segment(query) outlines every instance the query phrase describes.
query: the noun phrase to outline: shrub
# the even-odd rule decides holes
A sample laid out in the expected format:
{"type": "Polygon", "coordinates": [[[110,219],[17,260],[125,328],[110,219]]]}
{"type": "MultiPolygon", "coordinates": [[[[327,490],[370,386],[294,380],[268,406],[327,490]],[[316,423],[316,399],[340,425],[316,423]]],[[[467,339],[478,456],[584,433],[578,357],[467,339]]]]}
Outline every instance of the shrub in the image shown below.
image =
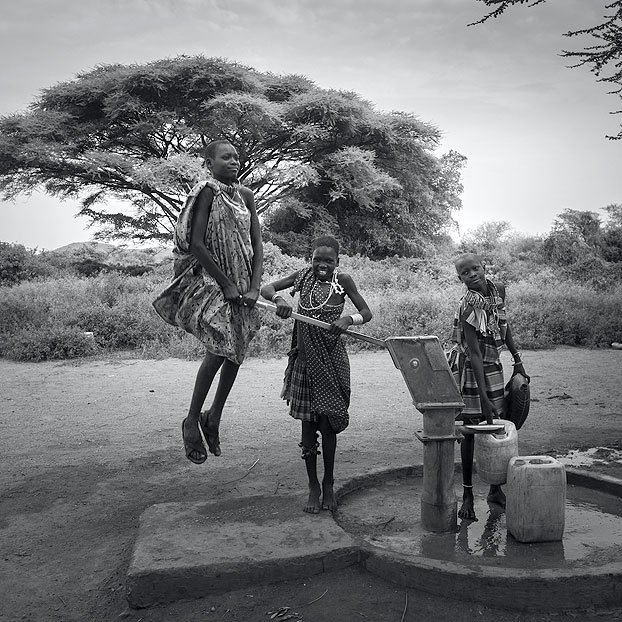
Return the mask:
{"type": "MultiPolygon", "coordinates": [[[[204,355],[204,347],[192,336],[163,322],[152,308],[151,301],[169,282],[171,269],[169,265],[140,276],[130,276],[116,272],[102,273],[92,277],[68,276],[27,281],[0,288],[0,356],[20,360],[41,360],[89,355],[98,352],[128,350],[139,356],[195,359],[204,355]],[[94,333],[96,349],[84,334],[87,330],[94,333]]],[[[381,339],[391,336],[435,335],[448,346],[454,312],[462,292],[450,258],[439,256],[435,259],[407,259],[394,257],[374,262],[363,256],[341,256],[340,269],[351,274],[375,316],[369,324],[354,329],[381,339]]],[[[622,285],[595,288],[570,281],[551,269],[545,268],[507,286],[509,317],[517,342],[524,348],[544,348],[564,344],[586,346],[600,346],[622,340],[622,285]]],[[[251,343],[248,356],[284,356],[290,348],[292,321],[283,321],[270,312],[262,311],[262,326],[251,343]]],[[[266,243],[264,282],[279,278],[307,265],[307,261],[286,256],[277,247],[266,243]]],[[[376,347],[361,341],[346,338],[347,348],[353,352],[376,347]]],[[[355,310],[348,300],[345,313],[351,313],[355,310]]]]}
{"type": "Polygon", "coordinates": [[[82,330],[93,332],[95,340],[98,346],[112,350],[141,348],[154,341],[165,343],[168,339],[166,326],[147,304],[136,305],[129,301],[125,301],[118,305],[111,308],[101,304],[81,309],[71,321],[82,330]]]}
{"type": "Polygon", "coordinates": [[[0,288],[0,334],[17,331],[23,328],[36,327],[46,323],[50,310],[50,301],[43,292],[29,283],[23,283],[19,286],[0,288]]]}
{"type": "Polygon", "coordinates": [[[55,359],[71,359],[93,354],[95,350],[92,340],[79,329],[70,327],[49,325],[36,328],[23,328],[11,333],[4,333],[0,335],[0,356],[20,361],[39,361],[55,359]]]}
{"type": "Polygon", "coordinates": [[[520,283],[515,284],[508,291],[508,297],[511,325],[516,336],[522,347],[534,349],[551,347],[557,345],[604,346],[616,341],[622,341],[622,318],[619,311],[622,300],[622,285],[598,293],[590,288],[558,278],[552,271],[546,270],[520,283]]]}
{"type": "Polygon", "coordinates": [[[52,268],[49,266],[37,256],[34,250],[26,249],[23,245],[0,242],[0,285],[12,285],[25,280],[29,280],[43,276],[49,276],[52,272],[52,268]]]}

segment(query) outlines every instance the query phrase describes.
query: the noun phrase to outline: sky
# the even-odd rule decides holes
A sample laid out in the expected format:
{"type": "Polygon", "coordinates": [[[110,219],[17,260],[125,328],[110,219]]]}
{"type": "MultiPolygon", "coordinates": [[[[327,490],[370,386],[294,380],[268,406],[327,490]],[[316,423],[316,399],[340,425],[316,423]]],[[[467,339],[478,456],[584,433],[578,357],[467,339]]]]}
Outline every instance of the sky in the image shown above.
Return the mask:
{"type": "MultiPolygon", "coordinates": [[[[599,211],[610,203],[622,203],[621,141],[608,141],[605,135],[618,133],[620,118],[610,114],[618,102],[587,68],[570,69],[560,50],[580,48],[580,41],[563,37],[563,33],[600,23],[608,0],[550,0],[536,7],[516,6],[501,17],[476,26],[467,25],[486,14],[484,3],[473,0],[22,0],[4,3],[0,23],[0,116],[25,110],[44,88],[73,79],[77,74],[103,64],[131,64],[195,54],[225,58],[271,73],[304,75],[320,87],[356,91],[381,111],[407,111],[440,129],[443,137],[438,156],[452,148],[468,158],[463,178],[462,210],[456,214],[459,236],[488,221],[508,221],[516,232],[535,235],[548,233],[556,216],[566,209],[599,211]]],[[[0,240],[40,249],[52,249],[74,242],[93,239],[85,218],[75,218],[76,202],[63,202],[38,192],[10,203],[0,201],[0,240]]]]}

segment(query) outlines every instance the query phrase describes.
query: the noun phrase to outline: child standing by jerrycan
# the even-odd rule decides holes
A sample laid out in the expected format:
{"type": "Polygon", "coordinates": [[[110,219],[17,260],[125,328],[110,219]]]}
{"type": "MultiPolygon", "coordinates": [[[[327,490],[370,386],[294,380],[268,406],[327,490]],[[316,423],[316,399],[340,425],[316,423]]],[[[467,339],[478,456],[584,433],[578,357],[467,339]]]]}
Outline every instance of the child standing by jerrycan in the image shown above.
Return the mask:
{"type": "MultiPolygon", "coordinates": [[[[452,340],[455,344],[448,356],[450,365],[466,406],[458,417],[466,424],[492,423],[494,418],[503,417],[504,383],[500,352],[505,343],[514,359],[513,375],[520,373],[526,376],[520,355],[514,342],[511,330],[507,321],[505,303],[505,287],[486,278],[483,262],[478,255],[468,253],[460,256],[454,261],[459,280],[465,284],[467,290],[461,299],[454,318],[452,340]]],[[[463,477],[463,503],[458,513],[459,518],[476,520],[472,484],[474,436],[470,434],[465,436],[460,445],[463,477]]],[[[491,484],[487,500],[505,507],[505,496],[499,484],[491,484]]]]}
{"type": "Polygon", "coordinates": [[[282,397],[289,403],[291,416],[302,421],[302,438],[300,444],[309,482],[309,497],[303,511],[316,514],[322,509],[335,510],[337,506],[334,490],[334,463],[336,448],[336,435],[349,424],[348,410],[350,401],[350,375],[349,360],[341,335],[352,325],[359,325],[369,321],[372,316],[367,304],[358,291],[353,279],[347,274],[337,271],[340,244],[332,236],[320,236],[313,241],[311,266],[261,287],[261,296],[276,303],[278,317],[289,318],[293,309],[277,291],[293,287],[292,294],[299,292],[298,313],[332,324],[329,331],[297,320],[293,326],[292,344],[282,397]],[[318,432],[322,435],[324,473],[321,488],[317,473],[317,457],[319,453],[318,432]],[[359,311],[355,314],[342,316],[346,295],[359,311]]]}

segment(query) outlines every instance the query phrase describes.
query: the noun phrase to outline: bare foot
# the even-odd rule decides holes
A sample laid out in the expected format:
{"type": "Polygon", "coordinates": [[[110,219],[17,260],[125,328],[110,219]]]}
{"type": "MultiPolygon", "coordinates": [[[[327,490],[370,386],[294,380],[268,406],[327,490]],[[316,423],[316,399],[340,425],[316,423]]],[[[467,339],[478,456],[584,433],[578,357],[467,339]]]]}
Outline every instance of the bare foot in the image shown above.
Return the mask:
{"type": "Polygon", "coordinates": [[[322,510],[336,511],[338,506],[333,487],[333,482],[329,483],[323,483],[322,506],[322,510]]]}
{"type": "Polygon", "coordinates": [[[471,520],[476,521],[477,519],[474,510],[474,500],[472,490],[472,488],[464,488],[463,497],[463,503],[458,513],[459,518],[471,520]]]}
{"type": "Polygon", "coordinates": [[[506,504],[506,497],[504,493],[499,485],[491,485],[489,493],[486,500],[490,503],[494,503],[501,506],[501,507],[505,508],[506,504]]]}
{"type": "Polygon", "coordinates": [[[314,514],[320,514],[320,489],[319,484],[317,487],[313,486],[310,486],[309,491],[309,495],[307,503],[303,509],[304,512],[314,514]]]}

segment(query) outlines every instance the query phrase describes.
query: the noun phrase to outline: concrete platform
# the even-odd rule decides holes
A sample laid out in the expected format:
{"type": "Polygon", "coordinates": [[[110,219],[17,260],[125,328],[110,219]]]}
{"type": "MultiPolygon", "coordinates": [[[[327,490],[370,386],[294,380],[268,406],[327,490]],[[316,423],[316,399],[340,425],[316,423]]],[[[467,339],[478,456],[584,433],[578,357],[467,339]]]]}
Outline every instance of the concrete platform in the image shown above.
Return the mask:
{"type": "MultiPolygon", "coordinates": [[[[488,486],[474,474],[475,508],[479,521],[460,521],[457,531],[442,534],[426,532],[421,526],[420,513],[423,469],[418,466],[372,472],[351,481],[339,493],[340,506],[337,521],[348,533],[362,539],[362,566],[370,573],[403,587],[413,588],[439,596],[450,596],[501,608],[525,611],[556,611],[576,609],[618,607],[622,599],[622,480],[567,470],[566,525],[563,540],[558,542],[519,543],[507,533],[504,510],[486,501],[488,486]]],[[[462,493],[461,478],[456,477],[456,496],[462,493]]]]}
{"type": "MultiPolygon", "coordinates": [[[[338,570],[358,563],[369,572],[399,585],[510,609],[550,611],[617,606],[622,598],[622,480],[567,470],[569,489],[566,511],[566,528],[563,542],[520,544],[506,533],[504,511],[494,512],[485,499],[487,486],[477,481],[476,509],[481,521],[462,521],[456,533],[432,534],[421,529],[419,513],[422,465],[375,471],[347,480],[337,491],[341,506],[335,520],[330,512],[312,516],[301,512],[304,496],[255,496],[216,502],[158,504],[147,509],[141,517],[138,536],[127,577],[127,600],[133,608],[202,597],[221,592],[338,570]]],[[[456,480],[458,494],[462,481],[456,480]]]]}
{"type": "Polygon", "coordinates": [[[129,605],[134,608],[148,607],[156,604],[203,597],[216,593],[337,570],[358,563],[360,556],[360,545],[336,523],[328,511],[315,516],[300,512],[304,500],[299,496],[256,496],[215,502],[158,504],[147,509],[140,518],[139,532],[127,576],[127,597],[129,605]]]}

